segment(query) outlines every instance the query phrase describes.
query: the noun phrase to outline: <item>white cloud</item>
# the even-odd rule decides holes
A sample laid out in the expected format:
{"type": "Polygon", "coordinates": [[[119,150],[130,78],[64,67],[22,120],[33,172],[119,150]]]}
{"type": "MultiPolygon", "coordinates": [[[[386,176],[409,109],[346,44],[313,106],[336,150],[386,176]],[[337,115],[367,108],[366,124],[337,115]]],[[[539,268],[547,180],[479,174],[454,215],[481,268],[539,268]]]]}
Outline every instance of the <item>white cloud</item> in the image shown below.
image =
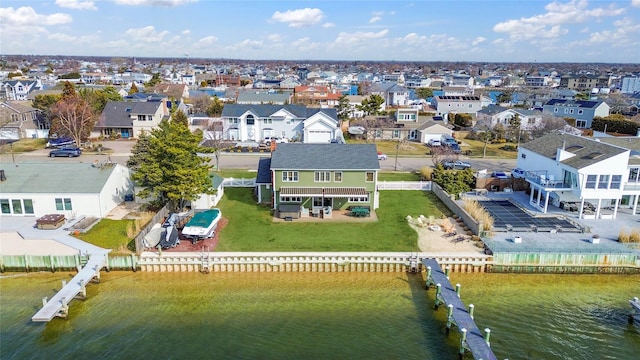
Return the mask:
{"type": "Polygon", "coordinates": [[[212,35],[211,35],[200,39],[199,41],[198,39],[198,45],[208,46],[214,44],[218,39],[216,36],[212,35]]]}
{"type": "Polygon", "coordinates": [[[134,40],[138,42],[146,42],[144,43],[157,42],[162,41],[164,37],[168,34],[168,31],[156,31],[155,26],[148,26],[141,28],[133,28],[129,29],[125,32],[127,36],[134,40]]]}
{"type": "Polygon", "coordinates": [[[640,0],[632,0],[631,2],[631,6],[636,7],[640,7],[640,0]]]}
{"type": "Polygon", "coordinates": [[[267,36],[267,38],[268,40],[274,42],[280,42],[284,40],[284,38],[282,35],[278,34],[271,34],[267,36]]]}
{"type": "Polygon", "coordinates": [[[46,15],[37,14],[33,8],[29,7],[21,7],[17,9],[11,7],[7,8],[0,8],[0,22],[3,28],[10,26],[14,27],[27,26],[42,26],[66,24],[72,22],[72,18],[70,15],[62,13],[57,13],[46,15]]]}
{"type": "Polygon", "coordinates": [[[189,35],[191,34],[191,30],[190,29],[186,29],[182,31],[181,34],[185,35],[189,35]]]}
{"type": "Polygon", "coordinates": [[[77,38],[74,36],[72,36],[67,34],[57,33],[53,33],[55,34],[51,34],[47,37],[48,39],[63,42],[72,42],[76,40],[77,38]]]}
{"type": "Polygon", "coordinates": [[[514,19],[509,20],[496,24],[493,29],[496,32],[508,34],[512,40],[532,39],[541,37],[548,38],[558,37],[567,33],[569,31],[561,26],[563,25],[580,23],[597,20],[602,17],[615,16],[623,14],[625,10],[617,8],[613,5],[606,8],[598,8],[588,9],[588,2],[585,0],[573,0],[567,3],[552,2],[545,6],[546,13],[526,18],[514,19]]]}
{"type": "Polygon", "coordinates": [[[335,41],[336,44],[349,46],[352,45],[367,43],[372,40],[377,39],[384,38],[388,34],[388,30],[385,29],[378,32],[356,32],[354,33],[340,32],[338,36],[335,41]]]}
{"type": "Polygon", "coordinates": [[[479,44],[485,42],[487,39],[483,37],[479,37],[475,38],[472,42],[473,47],[474,46],[479,44]]]}
{"type": "Polygon", "coordinates": [[[282,12],[276,11],[272,16],[271,20],[278,22],[284,23],[288,23],[290,27],[302,27],[311,26],[319,23],[322,21],[324,14],[320,9],[316,8],[303,8],[305,9],[289,10],[282,12]]]}
{"type": "Polygon", "coordinates": [[[324,28],[332,28],[336,26],[336,24],[329,22],[322,24],[323,29],[324,28]]]}
{"type": "Polygon", "coordinates": [[[96,8],[94,1],[67,0],[56,0],[56,5],[61,6],[59,7],[79,10],[97,10],[97,6],[96,8]]]}
{"type": "Polygon", "coordinates": [[[375,16],[371,18],[368,22],[370,24],[372,24],[381,20],[382,20],[382,17],[378,16],[375,16]]]}
{"type": "Polygon", "coordinates": [[[317,43],[312,42],[309,37],[305,37],[297,40],[291,43],[292,47],[296,48],[297,51],[306,51],[313,50],[319,47],[319,44],[317,43]]]}
{"type": "Polygon", "coordinates": [[[595,32],[590,35],[589,42],[594,43],[606,43],[614,47],[633,47],[633,43],[637,44],[640,37],[635,33],[640,33],[640,23],[635,23],[630,17],[613,22],[617,29],[613,30],[606,30],[598,32],[595,32]]]}
{"type": "Polygon", "coordinates": [[[114,0],[115,3],[120,5],[139,6],[153,6],[168,7],[172,7],[179,6],[199,1],[197,0],[114,0]]]}

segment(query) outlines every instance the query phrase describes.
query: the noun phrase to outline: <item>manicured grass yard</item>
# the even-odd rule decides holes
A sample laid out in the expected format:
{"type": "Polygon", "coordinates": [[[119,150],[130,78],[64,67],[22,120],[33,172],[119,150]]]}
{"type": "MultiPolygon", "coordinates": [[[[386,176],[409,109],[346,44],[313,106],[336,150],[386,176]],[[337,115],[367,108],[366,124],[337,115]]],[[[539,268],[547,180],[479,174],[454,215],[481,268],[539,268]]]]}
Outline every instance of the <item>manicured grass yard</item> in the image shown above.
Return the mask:
{"type": "Polygon", "coordinates": [[[127,229],[134,226],[135,220],[122,220],[102,219],[86,233],[82,233],[73,236],[89,243],[105,248],[114,250],[113,254],[131,253],[131,251],[135,251],[135,244],[133,244],[133,240],[129,237],[127,229]]]}
{"type": "Polygon", "coordinates": [[[273,223],[270,209],[256,204],[252,196],[252,189],[234,188],[227,188],[223,199],[219,205],[224,217],[229,218],[229,223],[219,234],[220,240],[216,251],[363,251],[367,252],[398,251],[417,251],[417,234],[409,227],[405,218],[407,215],[416,216],[420,215],[440,217],[443,213],[449,216],[450,212],[431,192],[411,191],[380,191],[380,208],[376,211],[379,221],[368,223],[315,223],[289,222],[273,223]]]}

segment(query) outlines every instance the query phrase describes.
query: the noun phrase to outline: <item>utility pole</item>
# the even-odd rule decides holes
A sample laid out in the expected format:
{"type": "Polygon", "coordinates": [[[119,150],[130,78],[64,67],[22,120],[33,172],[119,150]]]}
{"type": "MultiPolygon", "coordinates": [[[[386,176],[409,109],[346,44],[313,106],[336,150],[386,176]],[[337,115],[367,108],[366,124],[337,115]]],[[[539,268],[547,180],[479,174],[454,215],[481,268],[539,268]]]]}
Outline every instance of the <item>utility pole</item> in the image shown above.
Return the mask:
{"type": "Polygon", "coordinates": [[[394,171],[397,171],[398,161],[398,154],[400,145],[399,142],[396,146],[395,161],[394,171]]]}

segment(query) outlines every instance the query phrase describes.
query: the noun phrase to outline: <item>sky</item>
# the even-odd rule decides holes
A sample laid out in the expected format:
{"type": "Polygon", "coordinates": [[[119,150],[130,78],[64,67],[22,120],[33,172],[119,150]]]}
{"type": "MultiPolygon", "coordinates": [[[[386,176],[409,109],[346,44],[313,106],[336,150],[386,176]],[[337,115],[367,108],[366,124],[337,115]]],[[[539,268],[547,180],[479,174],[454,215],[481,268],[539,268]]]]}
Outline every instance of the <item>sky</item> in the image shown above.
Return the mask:
{"type": "Polygon", "coordinates": [[[233,0],[1,0],[0,5],[0,54],[132,57],[219,58],[257,60],[485,61],[490,62],[585,62],[640,63],[640,0],[613,1],[593,0],[549,1],[533,0],[516,1],[500,0],[441,1],[427,0],[402,1],[362,0],[323,1],[233,0]]]}

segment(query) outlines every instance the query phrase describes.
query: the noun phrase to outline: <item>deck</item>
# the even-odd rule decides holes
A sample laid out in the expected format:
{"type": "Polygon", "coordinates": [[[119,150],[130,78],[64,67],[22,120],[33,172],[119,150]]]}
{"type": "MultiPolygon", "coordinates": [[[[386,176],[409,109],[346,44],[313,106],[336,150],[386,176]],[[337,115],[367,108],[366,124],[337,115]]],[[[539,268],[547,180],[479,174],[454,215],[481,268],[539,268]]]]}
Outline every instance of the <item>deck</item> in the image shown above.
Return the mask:
{"type": "Polygon", "coordinates": [[[431,258],[422,260],[425,268],[431,268],[430,275],[428,274],[427,284],[441,284],[440,291],[436,299],[436,305],[440,300],[447,306],[452,305],[452,318],[453,323],[458,329],[462,337],[462,347],[468,349],[476,360],[488,360],[497,359],[484,337],[482,333],[475,323],[470,313],[466,309],[464,304],[460,299],[456,290],[449,281],[448,276],[444,273],[436,259],[431,258]],[[466,329],[466,340],[464,333],[463,329],[466,329]]]}
{"type": "Polygon", "coordinates": [[[43,301],[43,307],[32,317],[32,321],[37,322],[46,322],[50,321],[55,317],[66,317],[68,313],[68,305],[75,297],[86,298],[86,285],[95,278],[99,278],[100,270],[106,265],[106,254],[97,254],[91,255],[85,266],[67,283],[50,300],[46,301],[46,297],[43,301]]]}

